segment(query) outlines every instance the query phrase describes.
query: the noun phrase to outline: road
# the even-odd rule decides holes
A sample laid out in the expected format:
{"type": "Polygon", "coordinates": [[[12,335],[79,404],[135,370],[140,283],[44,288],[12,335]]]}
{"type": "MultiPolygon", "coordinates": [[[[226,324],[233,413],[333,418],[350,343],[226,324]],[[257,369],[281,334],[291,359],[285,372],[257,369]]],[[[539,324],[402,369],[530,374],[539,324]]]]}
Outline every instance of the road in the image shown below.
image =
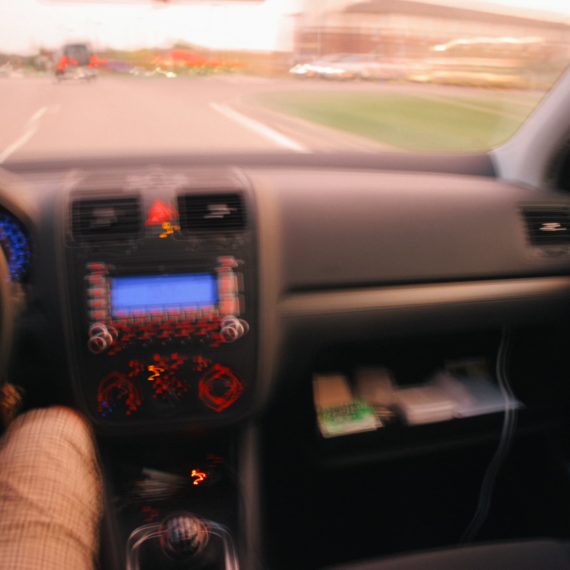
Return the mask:
{"type": "Polygon", "coordinates": [[[271,79],[243,76],[225,76],[175,79],[102,76],[92,83],[73,81],[57,83],[50,77],[0,78],[0,164],[21,159],[140,154],[160,154],[192,152],[288,151],[301,153],[337,150],[378,151],[387,147],[367,139],[347,134],[263,109],[254,102],[257,96],[276,91],[314,90],[331,91],[347,90],[424,92],[428,96],[459,97],[470,92],[466,89],[353,82],[346,83],[321,81],[309,83],[292,79],[271,79]]]}
{"type": "Polygon", "coordinates": [[[1,78],[0,84],[0,164],[19,159],[77,156],[98,156],[152,153],[268,151],[284,150],[299,152],[351,147],[373,148],[373,144],[346,136],[256,110],[243,103],[259,92],[275,89],[275,84],[268,79],[229,76],[189,79],[99,77],[94,83],[73,82],[56,83],[49,77],[15,78],[1,78]]]}

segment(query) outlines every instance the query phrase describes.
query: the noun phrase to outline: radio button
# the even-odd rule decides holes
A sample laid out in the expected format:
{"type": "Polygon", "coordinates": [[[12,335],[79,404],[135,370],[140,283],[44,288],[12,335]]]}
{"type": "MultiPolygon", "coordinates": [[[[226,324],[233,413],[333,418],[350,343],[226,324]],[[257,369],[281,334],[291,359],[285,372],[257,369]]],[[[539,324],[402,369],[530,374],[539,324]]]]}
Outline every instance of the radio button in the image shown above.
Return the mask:
{"type": "Polygon", "coordinates": [[[201,308],[200,313],[200,318],[208,320],[212,320],[214,316],[215,308],[214,306],[205,306],[201,308]]]}
{"type": "Polygon", "coordinates": [[[183,310],[180,308],[173,308],[175,309],[171,309],[167,310],[166,315],[167,319],[171,321],[178,321],[183,315],[183,310]]]}
{"type": "Polygon", "coordinates": [[[102,274],[93,273],[85,276],[85,278],[90,285],[99,286],[104,286],[105,284],[105,276],[102,274]]]}
{"type": "Polygon", "coordinates": [[[222,316],[227,316],[232,315],[239,312],[239,306],[237,297],[233,296],[227,296],[229,297],[222,298],[219,303],[219,311],[222,316]]]}
{"type": "Polygon", "coordinates": [[[186,322],[194,322],[197,320],[198,316],[198,311],[194,308],[188,308],[183,310],[183,320],[186,322]]]}
{"type": "Polygon", "coordinates": [[[232,256],[221,256],[223,257],[218,257],[218,261],[219,265],[223,267],[234,268],[238,266],[238,263],[236,259],[232,256]]]}
{"type": "Polygon", "coordinates": [[[106,264],[105,264],[101,262],[91,262],[86,264],[86,267],[88,271],[93,272],[106,272],[107,268],[106,264]]]}
{"type": "Polygon", "coordinates": [[[106,288],[102,287],[89,287],[88,292],[89,296],[93,298],[103,298],[107,296],[107,292],[106,288]]]}
{"type": "Polygon", "coordinates": [[[93,310],[89,311],[89,314],[90,320],[94,321],[98,321],[106,319],[107,313],[105,310],[97,309],[98,310],[93,310]]]}
{"type": "Polygon", "coordinates": [[[218,279],[218,290],[221,295],[231,295],[235,294],[237,286],[237,281],[235,276],[233,272],[220,272],[218,279]]]}

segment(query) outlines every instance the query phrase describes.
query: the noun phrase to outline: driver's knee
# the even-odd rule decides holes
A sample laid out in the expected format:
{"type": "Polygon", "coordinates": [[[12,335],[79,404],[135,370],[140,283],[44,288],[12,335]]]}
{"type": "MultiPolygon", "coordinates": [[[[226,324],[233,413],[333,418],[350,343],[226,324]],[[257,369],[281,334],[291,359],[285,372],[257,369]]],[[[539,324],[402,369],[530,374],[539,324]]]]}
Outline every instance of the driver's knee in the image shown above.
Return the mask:
{"type": "Polygon", "coordinates": [[[0,444],[0,510],[2,514],[0,521],[0,560],[18,560],[12,568],[24,568],[29,560],[38,561],[37,568],[49,567],[47,561],[72,560],[76,568],[91,568],[98,541],[98,528],[102,510],[101,504],[102,484],[94,439],[89,423],[78,413],[63,406],[33,410],[21,415],[11,423],[0,444]]]}
{"type": "Polygon", "coordinates": [[[85,418],[75,410],[61,406],[47,408],[35,409],[18,416],[10,425],[0,445],[0,453],[11,458],[26,462],[31,461],[37,464],[40,459],[46,456],[57,461],[58,452],[69,462],[75,457],[79,457],[90,463],[96,462],[95,442],[91,428],[85,418]]]}

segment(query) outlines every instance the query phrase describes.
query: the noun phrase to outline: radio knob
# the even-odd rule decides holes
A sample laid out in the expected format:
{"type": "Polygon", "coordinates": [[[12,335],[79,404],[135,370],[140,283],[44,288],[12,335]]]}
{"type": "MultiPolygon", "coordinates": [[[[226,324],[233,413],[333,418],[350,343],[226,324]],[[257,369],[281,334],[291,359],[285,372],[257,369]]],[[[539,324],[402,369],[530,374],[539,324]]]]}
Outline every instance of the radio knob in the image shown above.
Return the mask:
{"type": "Polygon", "coordinates": [[[107,328],[109,334],[110,334],[113,341],[117,340],[119,336],[119,332],[118,331],[115,327],[111,326],[110,326],[108,327],[107,328]]]}
{"type": "Polygon", "coordinates": [[[108,329],[105,323],[101,322],[94,322],[89,328],[89,335],[90,337],[103,335],[104,334],[108,334],[108,329]]]}
{"type": "Polygon", "coordinates": [[[88,349],[94,354],[100,354],[112,345],[118,336],[117,330],[113,327],[108,328],[105,323],[97,322],[90,326],[89,331],[88,349]]]}
{"type": "Polygon", "coordinates": [[[103,336],[91,336],[88,341],[88,349],[94,354],[99,354],[108,348],[108,343],[103,336]]]}
{"type": "Polygon", "coordinates": [[[241,320],[234,316],[227,316],[222,320],[220,334],[224,341],[228,343],[234,342],[246,334],[249,329],[249,326],[246,321],[241,320]]]}

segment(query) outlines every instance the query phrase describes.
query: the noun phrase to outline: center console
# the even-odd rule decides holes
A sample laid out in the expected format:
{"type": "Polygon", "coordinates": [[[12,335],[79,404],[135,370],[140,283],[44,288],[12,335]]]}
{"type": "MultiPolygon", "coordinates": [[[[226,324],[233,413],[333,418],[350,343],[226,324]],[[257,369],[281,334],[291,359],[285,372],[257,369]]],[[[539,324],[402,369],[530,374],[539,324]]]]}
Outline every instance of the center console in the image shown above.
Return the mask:
{"type": "Polygon", "coordinates": [[[65,262],[66,337],[75,400],[106,441],[101,455],[111,500],[106,511],[116,527],[107,537],[120,561],[115,567],[143,570],[150,568],[199,568],[203,570],[238,570],[238,551],[244,535],[237,521],[243,516],[236,474],[240,467],[239,430],[212,429],[234,424],[252,414],[255,397],[258,355],[256,241],[254,200],[247,180],[238,172],[174,171],[150,167],[137,172],[92,173],[78,176],[68,194],[64,240],[65,262]]]}
{"type": "Polygon", "coordinates": [[[105,179],[89,176],[74,187],[68,209],[67,268],[73,288],[69,297],[69,338],[73,380],[77,398],[93,423],[105,432],[159,431],[181,426],[185,428],[224,425],[245,416],[251,410],[256,376],[257,347],[254,209],[246,181],[233,172],[215,180],[190,173],[171,174],[160,171],[139,175],[125,174],[105,179]]]}

